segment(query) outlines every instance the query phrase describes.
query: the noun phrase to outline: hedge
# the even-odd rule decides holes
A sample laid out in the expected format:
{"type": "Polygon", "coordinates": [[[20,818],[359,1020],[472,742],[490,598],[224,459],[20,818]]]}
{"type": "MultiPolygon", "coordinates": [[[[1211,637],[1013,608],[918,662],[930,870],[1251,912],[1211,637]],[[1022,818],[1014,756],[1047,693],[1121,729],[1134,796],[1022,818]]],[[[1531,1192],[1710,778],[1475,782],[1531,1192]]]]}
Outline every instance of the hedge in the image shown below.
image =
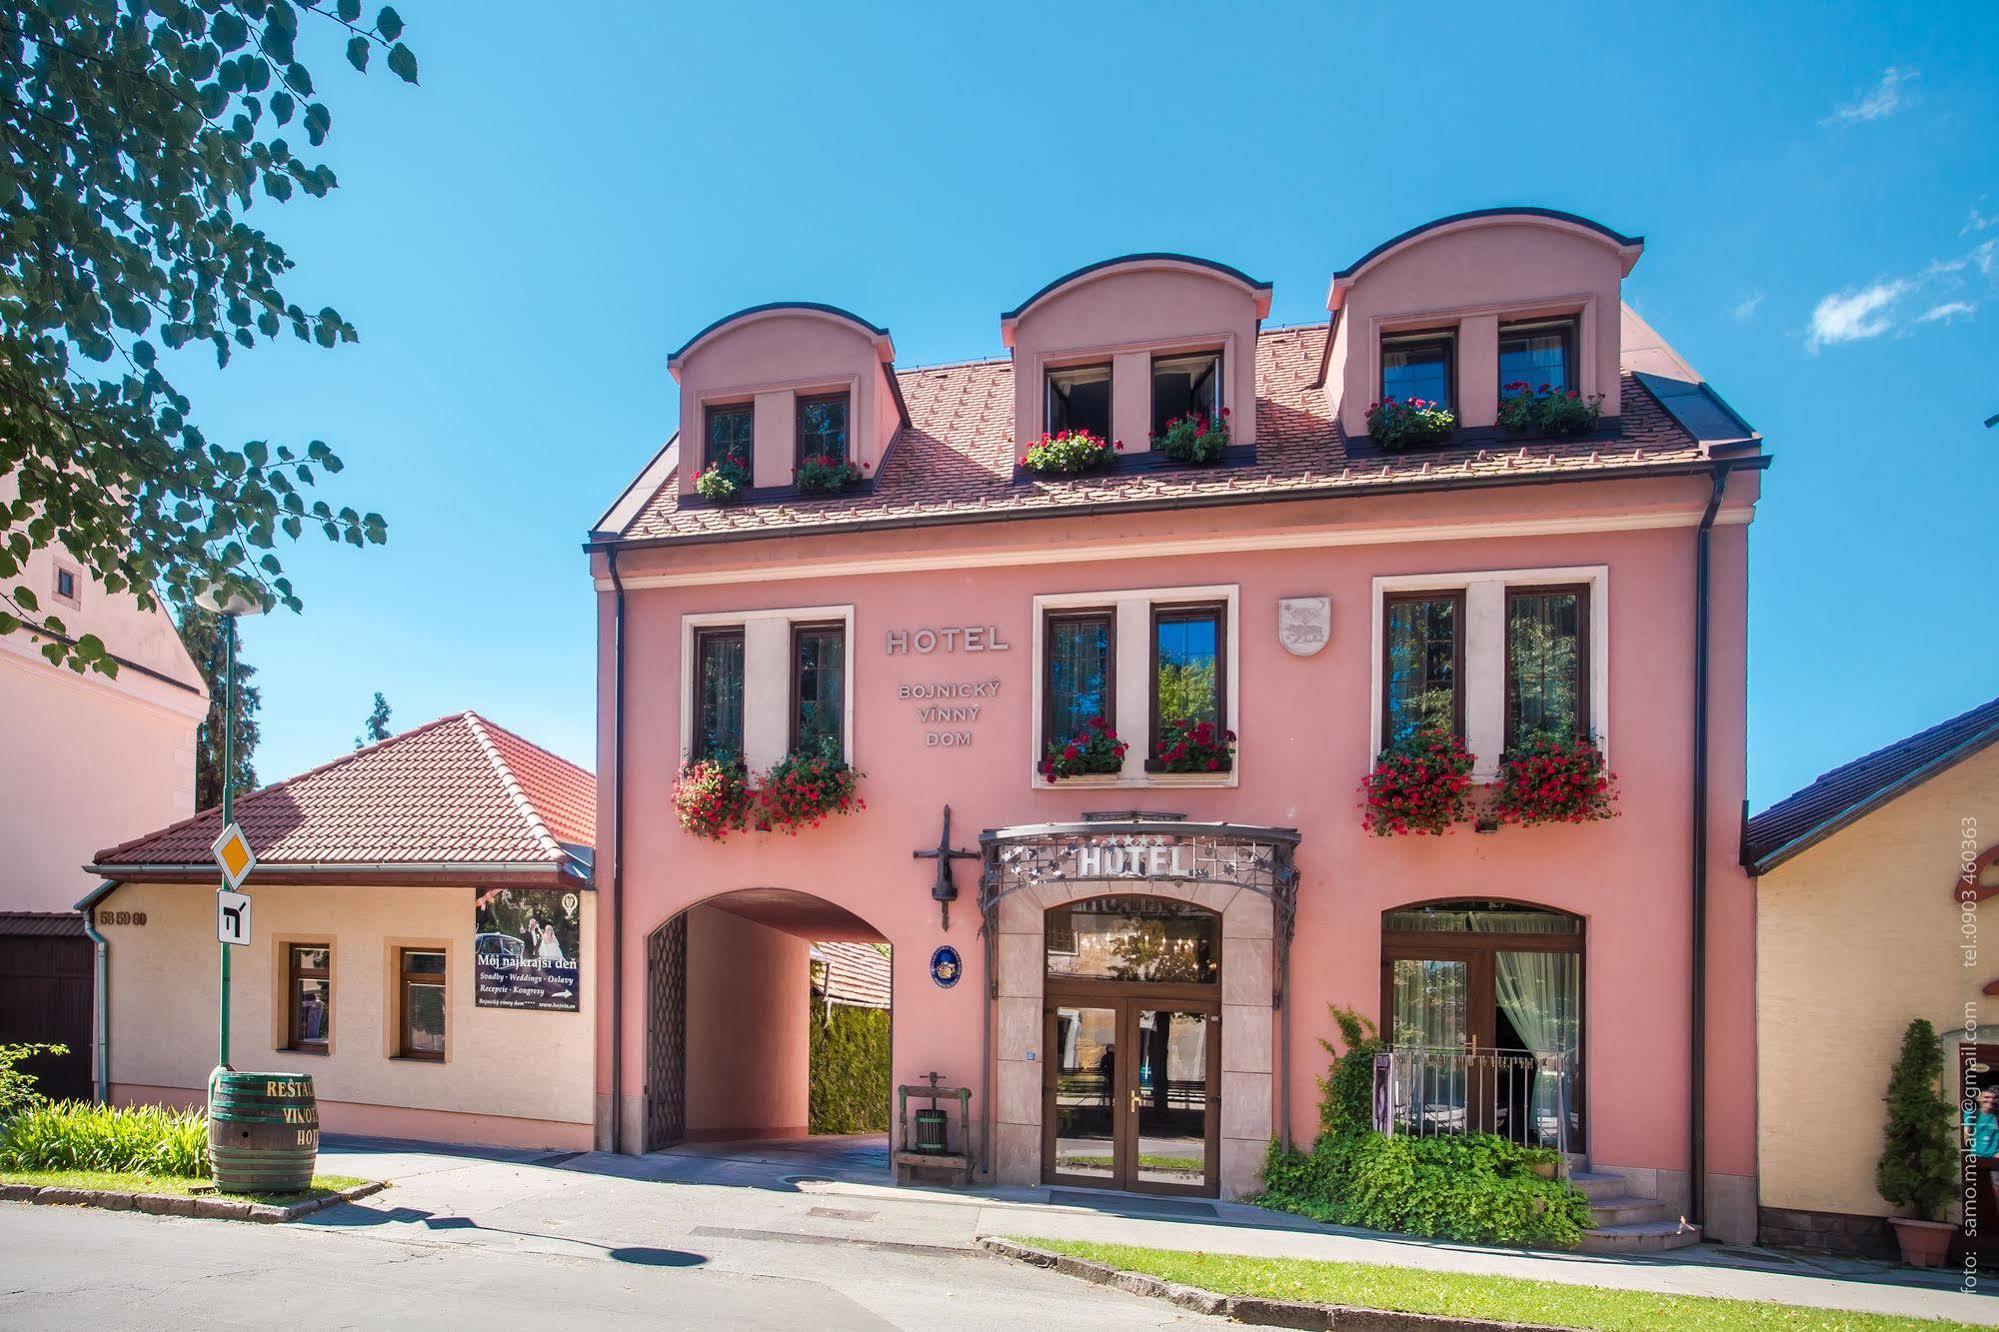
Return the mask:
{"type": "Polygon", "coordinates": [[[828,1007],[814,995],[810,1023],[809,1131],[817,1135],[886,1132],[890,1117],[890,1014],[889,1010],[838,1005],[828,1007]]]}

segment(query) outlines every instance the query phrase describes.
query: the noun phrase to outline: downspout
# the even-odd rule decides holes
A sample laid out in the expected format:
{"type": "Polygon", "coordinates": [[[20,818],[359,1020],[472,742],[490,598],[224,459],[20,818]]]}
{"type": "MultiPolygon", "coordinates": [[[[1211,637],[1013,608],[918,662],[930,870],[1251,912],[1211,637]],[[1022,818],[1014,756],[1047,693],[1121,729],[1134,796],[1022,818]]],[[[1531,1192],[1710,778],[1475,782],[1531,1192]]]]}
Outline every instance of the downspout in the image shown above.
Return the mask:
{"type": "Polygon", "coordinates": [[[108,1019],[109,963],[109,939],[97,929],[94,918],[95,909],[117,886],[115,882],[106,881],[78,904],[85,932],[94,944],[94,983],[93,1066],[94,1101],[101,1106],[109,1103],[109,1023],[108,1019]]]}
{"type": "Polygon", "coordinates": [[[607,549],[608,570],[614,586],[613,770],[611,891],[613,932],[612,955],[613,994],[611,1007],[612,1037],[611,1064],[611,1150],[614,1155],[622,1151],[623,943],[624,898],[622,893],[623,829],[625,658],[625,590],[618,568],[618,549],[614,546],[607,549]]]}
{"type": "Polygon", "coordinates": [[[1711,474],[1711,492],[1696,535],[1693,706],[1693,756],[1691,786],[1691,1020],[1690,1025],[1689,1220],[1700,1225],[1705,1207],[1705,1045],[1707,1010],[1707,842],[1711,531],[1725,493],[1731,463],[1717,460],[1711,474]]]}

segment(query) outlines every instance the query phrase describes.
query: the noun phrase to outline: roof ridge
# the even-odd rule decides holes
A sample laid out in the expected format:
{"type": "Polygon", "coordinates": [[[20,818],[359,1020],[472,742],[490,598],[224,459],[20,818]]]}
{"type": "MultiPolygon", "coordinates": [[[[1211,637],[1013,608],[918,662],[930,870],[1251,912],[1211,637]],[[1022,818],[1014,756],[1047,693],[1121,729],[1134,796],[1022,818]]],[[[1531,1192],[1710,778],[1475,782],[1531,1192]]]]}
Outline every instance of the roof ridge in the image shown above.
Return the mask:
{"type": "MultiPolygon", "coordinates": [[[[270,793],[324,773],[469,715],[469,711],[446,715],[359,747],[328,761],[234,797],[237,809],[270,793]]],[[[220,811],[219,804],[197,810],[191,815],[137,837],[97,851],[93,857],[93,863],[101,863],[107,858],[134,847],[191,826],[220,811]]]]}
{"type": "Polygon", "coordinates": [[[548,852],[559,862],[569,860],[569,854],[549,830],[513,772],[486,731],[486,723],[473,711],[467,710],[463,715],[469,729],[486,755],[502,785],[523,818],[531,834],[540,840],[548,852]]]}
{"type": "MultiPolygon", "coordinates": [[[[1995,697],[1927,727],[1821,772],[1802,787],[1752,817],[1759,819],[1860,766],[1880,758],[1892,751],[1911,747],[1941,731],[1965,723],[1976,714],[1989,709],[1995,710],[1992,718],[1966,736],[1964,740],[1935,757],[1931,763],[1955,754],[1964,745],[1974,742],[1999,725],[1999,697],[1995,697]]],[[[1930,765],[1924,764],[1916,772],[1930,765]]]]}

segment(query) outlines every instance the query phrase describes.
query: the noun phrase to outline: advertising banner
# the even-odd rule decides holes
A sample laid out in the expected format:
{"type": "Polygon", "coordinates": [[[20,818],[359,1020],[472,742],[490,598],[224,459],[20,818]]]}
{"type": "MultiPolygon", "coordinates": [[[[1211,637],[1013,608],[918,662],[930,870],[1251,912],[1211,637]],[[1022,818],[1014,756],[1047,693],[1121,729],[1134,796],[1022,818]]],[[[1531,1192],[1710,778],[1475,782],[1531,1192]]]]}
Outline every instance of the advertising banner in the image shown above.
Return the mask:
{"type": "Polygon", "coordinates": [[[475,901],[475,989],[477,1006],[552,1011],[578,1011],[580,986],[580,895],[572,890],[536,888],[479,889],[475,901]]]}

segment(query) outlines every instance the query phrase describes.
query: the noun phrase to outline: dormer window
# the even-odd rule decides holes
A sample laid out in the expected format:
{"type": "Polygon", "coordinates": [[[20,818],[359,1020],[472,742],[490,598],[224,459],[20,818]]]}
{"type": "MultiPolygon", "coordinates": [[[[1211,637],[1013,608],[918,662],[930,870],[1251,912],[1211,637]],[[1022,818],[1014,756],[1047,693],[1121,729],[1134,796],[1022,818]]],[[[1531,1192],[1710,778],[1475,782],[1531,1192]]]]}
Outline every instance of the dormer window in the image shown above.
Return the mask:
{"type": "Polygon", "coordinates": [[[796,459],[800,462],[808,458],[823,457],[837,463],[849,460],[849,395],[845,392],[798,398],[796,402],[796,459]]]}
{"type": "Polygon", "coordinates": [[[1390,334],[1382,340],[1380,398],[1406,402],[1414,398],[1435,403],[1447,410],[1456,411],[1453,388],[1455,379],[1455,336],[1452,331],[1431,331],[1390,334]]]}
{"type": "Polygon", "coordinates": [[[1085,430],[1100,439],[1111,440],[1111,393],[1112,367],[1108,364],[1051,369],[1047,375],[1046,429],[1049,434],[1085,430]]]}
{"type": "Polygon", "coordinates": [[[1502,325],[1499,331],[1499,381],[1503,397],[1511,384],[1522,383],[1535,392],[1545,386],[1553,392],[1566,392],[1575,386],[1575,319],[1563,319],[1502,325]]]}
{"type": "Polygon", "coordinates": [[[1168,422],[1192,414],[1204,416],[1211,420],[1219,419],[1221,409],[1222,359],[1219,352],[1155,357],[1152,363],[1152,435],[1162,434],[1168,422]]]}
{"type": "Polygon", "coordinates": [[[746,403],[708,406],[702,461],[704,470],[732,457],[743,466],[749,466],[753,458],[754,404],[746,403]]]}

